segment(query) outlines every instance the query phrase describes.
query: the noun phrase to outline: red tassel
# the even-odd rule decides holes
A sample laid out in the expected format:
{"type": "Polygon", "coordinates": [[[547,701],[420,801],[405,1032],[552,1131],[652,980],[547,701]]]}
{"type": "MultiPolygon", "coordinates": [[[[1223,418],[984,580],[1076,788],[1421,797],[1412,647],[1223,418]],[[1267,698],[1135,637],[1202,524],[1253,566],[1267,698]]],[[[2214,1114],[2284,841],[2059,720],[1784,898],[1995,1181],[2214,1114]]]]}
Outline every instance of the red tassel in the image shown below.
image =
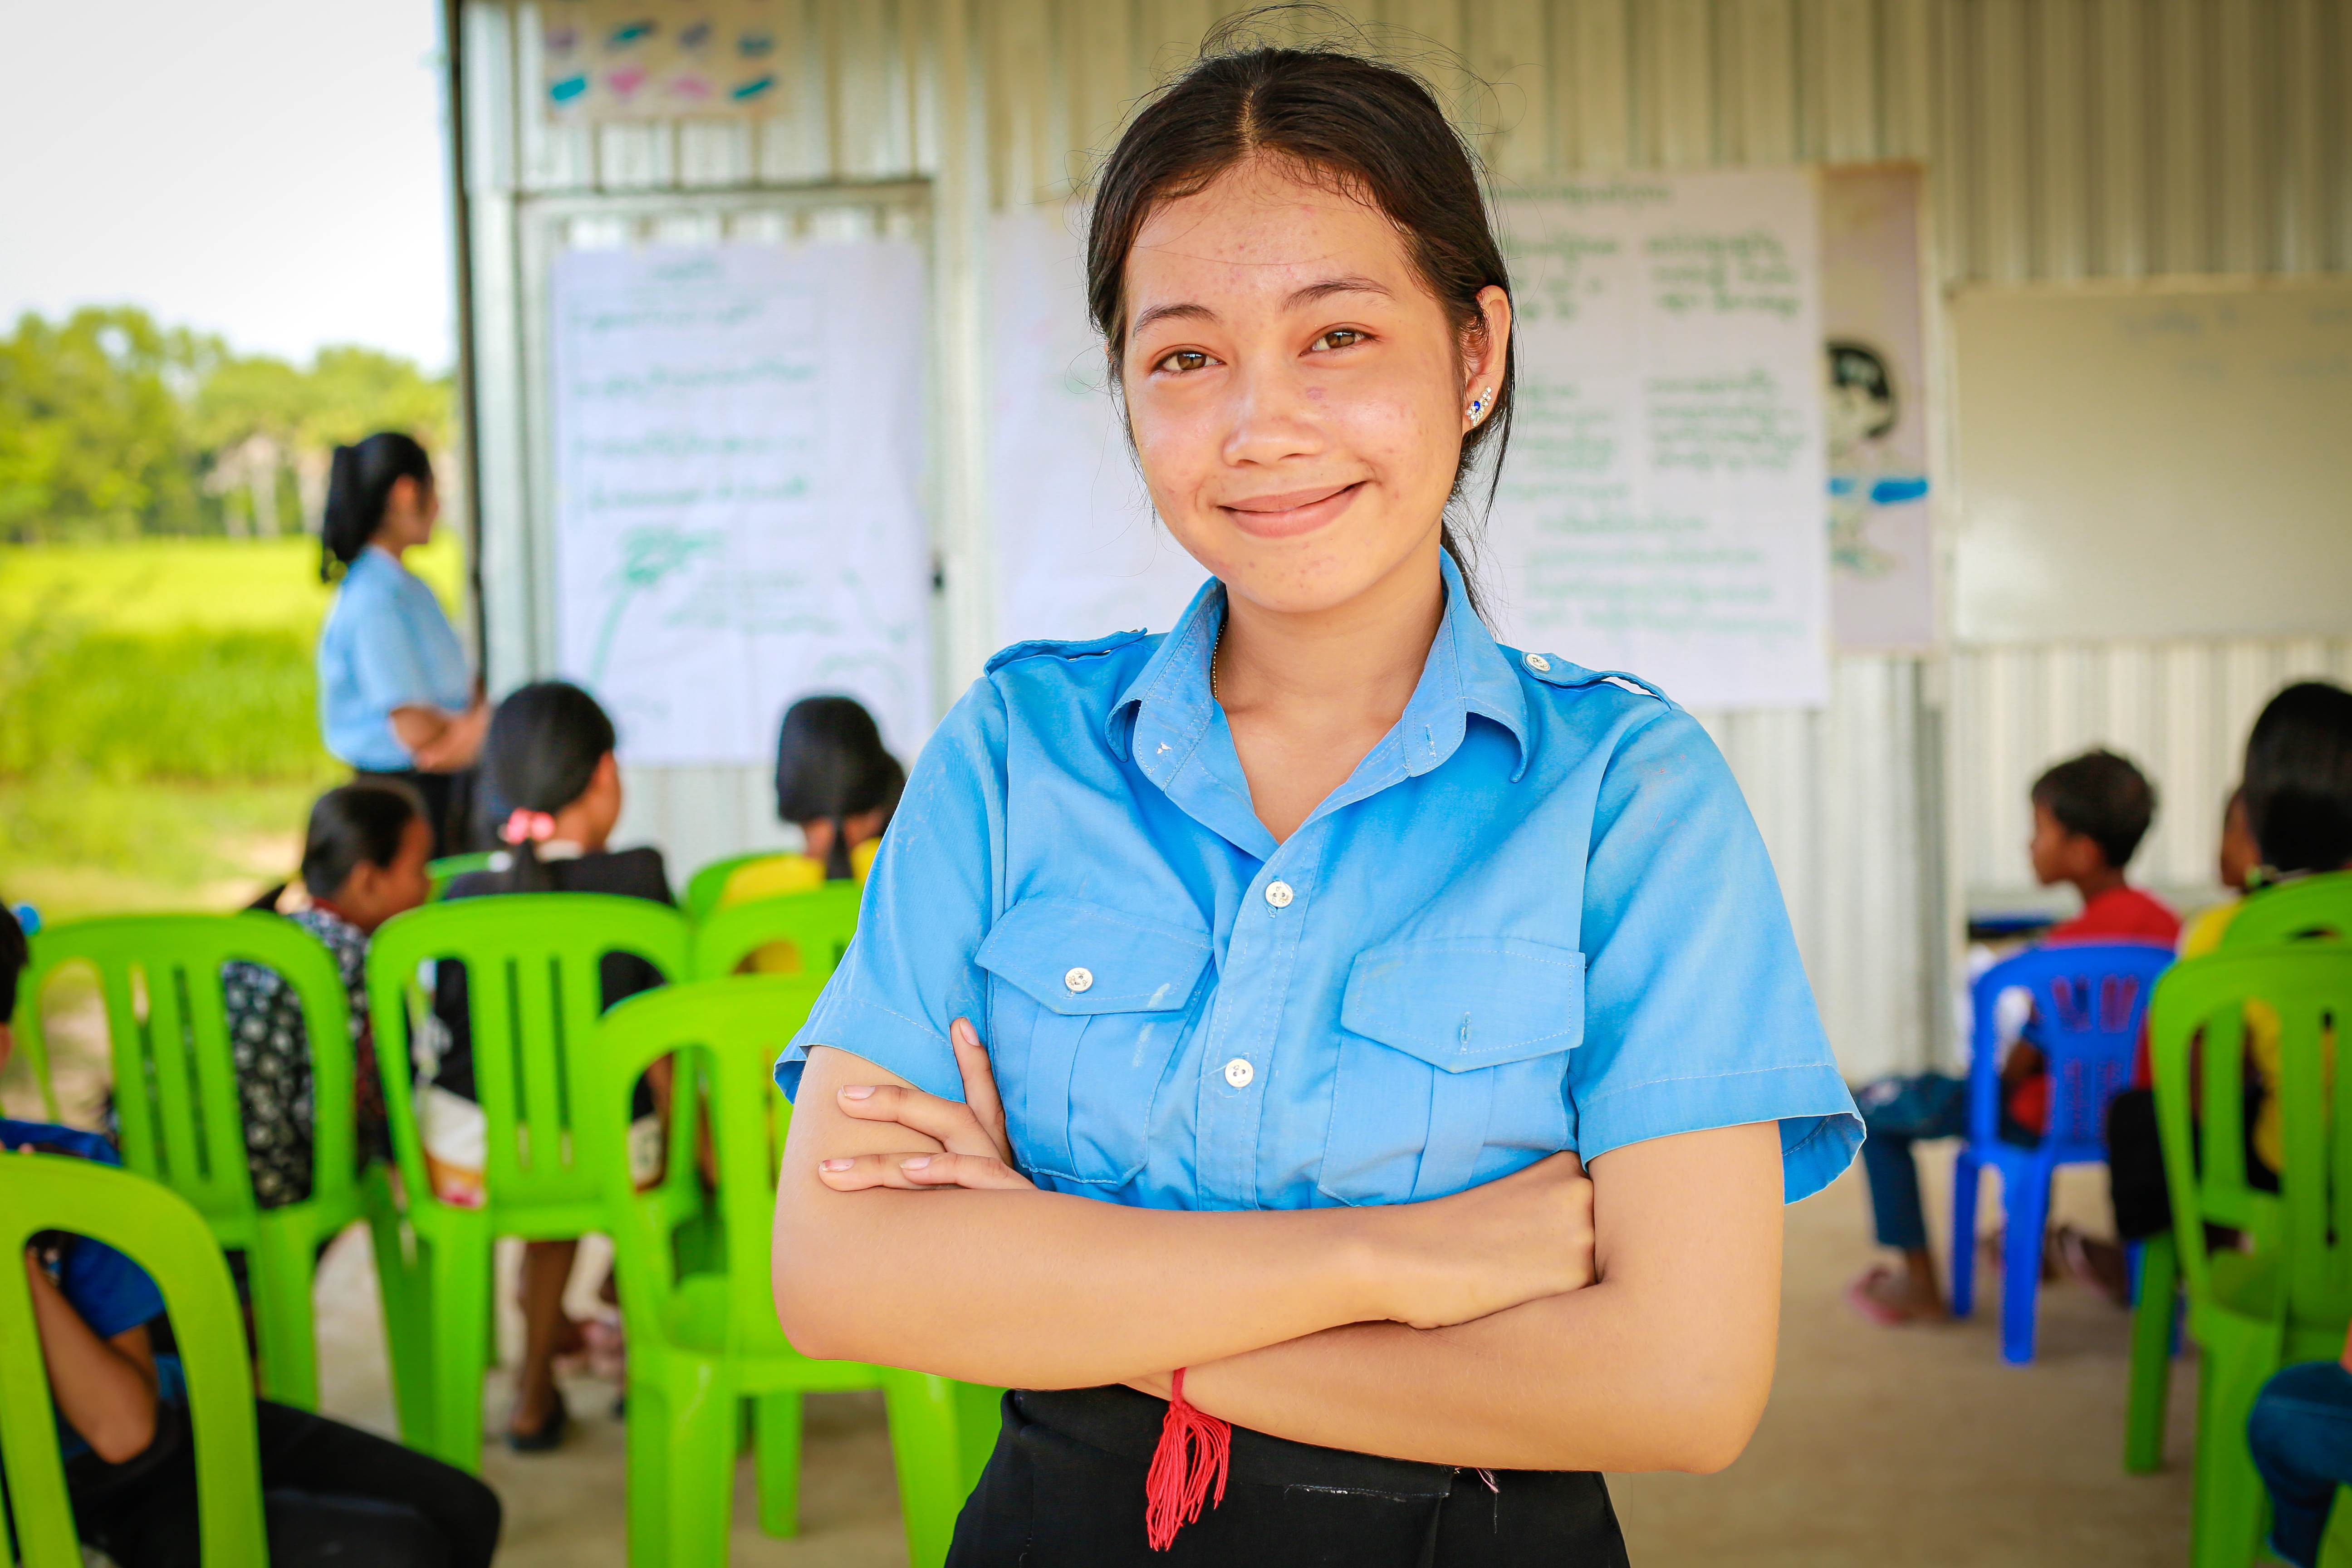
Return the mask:
{"type": "Polygon", "coordinates": [[[1221,1504],[1229,1471],[1232,1428],[1228,1422],[1196,1410],[1183,1396],[1184,1370],[1180,1368],[1173,1374],[1171,1400],[1147,1477],[1146,1521],[1148,1543],[1154,1552],[1170,1550],[1181,1526],[1199,1520],[1205,1503],[1221,1504]]]}

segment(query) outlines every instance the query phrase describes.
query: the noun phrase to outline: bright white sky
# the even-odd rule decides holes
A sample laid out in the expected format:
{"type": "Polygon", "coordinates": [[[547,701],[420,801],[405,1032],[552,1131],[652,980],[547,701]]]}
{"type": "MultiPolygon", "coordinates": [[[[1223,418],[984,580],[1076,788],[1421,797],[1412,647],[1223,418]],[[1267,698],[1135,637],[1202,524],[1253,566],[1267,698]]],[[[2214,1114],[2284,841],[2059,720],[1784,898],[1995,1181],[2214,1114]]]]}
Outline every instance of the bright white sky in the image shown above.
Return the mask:
{"type": "Polygon", "coordinates": [[[220,332],[236,349],[304,359],[323,343],[357,342],[408,355],[433,371],[450,364],[454,342],[436,15],[433,0],[236,0],[236,4],[191,4],[186,0],[76,0],[11,7],[9,82],[0,108],[0,332],[28,309],[54,316],[79,303],[138,303],[165,321],[220,332]]]}

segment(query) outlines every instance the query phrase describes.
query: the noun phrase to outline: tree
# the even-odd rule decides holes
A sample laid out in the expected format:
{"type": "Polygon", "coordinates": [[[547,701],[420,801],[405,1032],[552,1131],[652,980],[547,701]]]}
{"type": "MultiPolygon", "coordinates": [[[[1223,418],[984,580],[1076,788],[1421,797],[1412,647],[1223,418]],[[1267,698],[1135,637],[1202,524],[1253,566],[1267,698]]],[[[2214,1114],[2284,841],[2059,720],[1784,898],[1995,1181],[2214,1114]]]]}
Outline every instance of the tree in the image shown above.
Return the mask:
{"type": "Polygon", "coordinates": [[[197,458],[190,440],[181,396],[211,364],[218,344],[184,331],[165,331],[142,310],[128,307],[89,307],[54,326],[35,313],[21,316],[12,335],[0,342],[0,535],[15,541],[123,536],[141,531],[194,531],[204,521],[196,483],[197,458]]]}

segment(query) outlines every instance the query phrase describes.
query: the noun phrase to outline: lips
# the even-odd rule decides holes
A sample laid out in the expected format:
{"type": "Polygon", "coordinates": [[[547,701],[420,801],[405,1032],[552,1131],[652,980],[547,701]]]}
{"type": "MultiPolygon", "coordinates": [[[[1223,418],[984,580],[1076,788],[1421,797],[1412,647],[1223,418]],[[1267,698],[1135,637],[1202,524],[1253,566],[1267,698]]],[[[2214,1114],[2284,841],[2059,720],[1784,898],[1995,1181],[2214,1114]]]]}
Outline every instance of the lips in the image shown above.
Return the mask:
{"type": "Polygon", "coordinates": [[[1243,532],[1260,538],[1287,538],[1308,532],[1337,519],[1353,500],[1365,481],[1335,486],[1325,486],[1249,498],[1223,505],[1221,509],[1243,532]]]}

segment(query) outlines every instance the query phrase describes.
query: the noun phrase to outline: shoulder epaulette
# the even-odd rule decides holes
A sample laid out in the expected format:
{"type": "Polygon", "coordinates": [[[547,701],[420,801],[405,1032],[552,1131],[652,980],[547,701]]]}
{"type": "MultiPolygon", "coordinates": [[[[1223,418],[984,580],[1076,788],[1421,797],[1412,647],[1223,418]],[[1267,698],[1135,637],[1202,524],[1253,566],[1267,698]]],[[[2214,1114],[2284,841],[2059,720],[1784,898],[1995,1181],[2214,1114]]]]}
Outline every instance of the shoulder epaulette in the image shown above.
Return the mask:
{"type": "Polygon", "coordinates": [[[1013,661],[1034,657],[1050,657],[1066,659],[1099,655],[1132,644],[1150,634],[1139,628],[1087,640],[1031,639],[1016,643],[998,651],[985,662],[984,672],[992,674],[1013,661]]]}
{"type": "Polygon", "coordinates": [[[1536,679],[1560,689],[1574,689],[1607,684],[1637,695],[1670,703],[1671,700],[1656,686],[1622,671],[1598,671],[1580,666],[1559,657],[1530,652],[1521,656],[1522,667],[1536,679]]]}

